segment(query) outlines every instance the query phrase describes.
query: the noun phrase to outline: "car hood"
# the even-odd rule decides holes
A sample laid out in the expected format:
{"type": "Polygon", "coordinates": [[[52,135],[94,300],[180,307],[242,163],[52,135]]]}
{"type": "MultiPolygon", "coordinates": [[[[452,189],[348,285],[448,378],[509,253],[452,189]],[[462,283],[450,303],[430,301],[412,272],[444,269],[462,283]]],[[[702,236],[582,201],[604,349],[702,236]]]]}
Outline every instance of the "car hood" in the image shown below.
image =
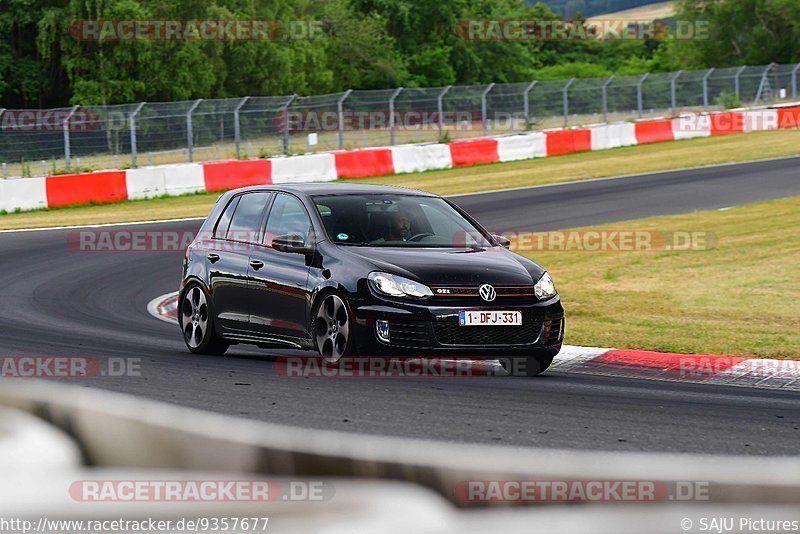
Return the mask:
{"type": "Polygon", "coordinates": [[[533,285],[545,271],[534,262],[500,247],[475,250],[471,249],[446,249],[426,248],[422,249],[383,247],[353,247],[349,251],[372,264],[375,269],[415,279],[428,285],[441,286],[477,285],[487,283],[498,286],[509,285],[533,285]]]}

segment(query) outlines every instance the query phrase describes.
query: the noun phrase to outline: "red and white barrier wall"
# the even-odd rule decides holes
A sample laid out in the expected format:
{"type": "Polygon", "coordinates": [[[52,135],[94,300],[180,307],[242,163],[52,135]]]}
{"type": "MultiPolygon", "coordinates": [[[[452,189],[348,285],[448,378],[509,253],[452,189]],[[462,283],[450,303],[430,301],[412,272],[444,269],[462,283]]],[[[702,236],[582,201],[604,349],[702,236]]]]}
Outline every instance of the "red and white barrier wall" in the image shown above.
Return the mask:
{"type": "Polygon", "coordinates": [[[786,128],[800,127],[800,104],[767,109],[735,110],[710,114],[691,114],[677,118],[595,125],[587,127],[464,140],[443,144],[420,144],[265,159],[183,164],[32,178],[0,180],[0,210],[11,211],[94,203],[105,203],[206,191],[212,192],[259,184],[331,181],[341,178],[361,178],[444,169],[487,163],[513,161],[669,141],[786,128]]]}

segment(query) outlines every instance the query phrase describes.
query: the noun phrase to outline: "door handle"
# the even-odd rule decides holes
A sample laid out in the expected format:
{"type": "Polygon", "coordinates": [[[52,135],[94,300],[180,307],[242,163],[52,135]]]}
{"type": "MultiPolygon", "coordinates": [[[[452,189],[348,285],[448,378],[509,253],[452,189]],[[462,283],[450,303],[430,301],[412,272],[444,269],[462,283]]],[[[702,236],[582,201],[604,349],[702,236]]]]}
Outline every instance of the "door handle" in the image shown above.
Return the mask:
{"type": "Polygon", "coordinates": [[[264,263],[262,261],[256,260],[250,260],[250,265],[254,270],[258,270],[264,267],[264,263]]]}
{"type": "Polygon", "coordinates": [[[212,263],[216,263],[218,260],[219,262],[220,256],[217,254],[213,253],[209,253],[207,256],[207,259],[212,263]]]}

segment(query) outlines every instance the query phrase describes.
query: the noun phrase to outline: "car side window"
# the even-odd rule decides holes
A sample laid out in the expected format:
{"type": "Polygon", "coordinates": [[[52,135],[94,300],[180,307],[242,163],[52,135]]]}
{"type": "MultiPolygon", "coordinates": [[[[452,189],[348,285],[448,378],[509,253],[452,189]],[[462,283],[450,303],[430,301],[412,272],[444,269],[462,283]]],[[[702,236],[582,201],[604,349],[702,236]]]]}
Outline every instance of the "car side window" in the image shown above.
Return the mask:
{"type": "Polygon", "coordinates": [[[271,240],[278,236],[290,234],[299,234],[307,243],[311,228],[311,221],[305,208],[301,202],[296,198],[287,194],[278,194],[274,202],[270,212],[266,227],[266,237],[267,244],[271,244],[271,240]]]}
{"type": "Polygon", "coordinates": [[[238,196],[231,200],[219,218],[215,226],[214,234],[214,238],[225,239],[229,228],[232,217],[240,198],[238,196]]]}
{"type": "Polygon", "coordinates": [[[231,220],[227,235],[227,239],[237,241],[253,243],[259,243],[261,238],[260,231],[262,216],[270,198],[270,192],[255,192],[246,194],[241,196],[231,220]]]}

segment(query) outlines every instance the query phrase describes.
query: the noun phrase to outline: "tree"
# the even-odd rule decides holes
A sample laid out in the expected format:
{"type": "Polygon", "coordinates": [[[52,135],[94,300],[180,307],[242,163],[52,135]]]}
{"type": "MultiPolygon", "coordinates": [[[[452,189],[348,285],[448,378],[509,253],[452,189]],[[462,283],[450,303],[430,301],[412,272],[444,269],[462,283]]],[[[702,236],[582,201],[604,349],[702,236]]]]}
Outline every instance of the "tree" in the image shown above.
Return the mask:
{"type": "MultiPolygon", "coordinates": [[[[673,58],[681,58],[682,63],[700,67],[725,67],[745,64],[758,65],[772,63],[794,63],[800,61],[800,3],[796,0],[679,0],[677,7],[677,19],[705,26],[708,34],[700,38],[678,41],[669,50],[673,58]]],[[[676,60],[665,58],[675,64],[676,60]]]]}

